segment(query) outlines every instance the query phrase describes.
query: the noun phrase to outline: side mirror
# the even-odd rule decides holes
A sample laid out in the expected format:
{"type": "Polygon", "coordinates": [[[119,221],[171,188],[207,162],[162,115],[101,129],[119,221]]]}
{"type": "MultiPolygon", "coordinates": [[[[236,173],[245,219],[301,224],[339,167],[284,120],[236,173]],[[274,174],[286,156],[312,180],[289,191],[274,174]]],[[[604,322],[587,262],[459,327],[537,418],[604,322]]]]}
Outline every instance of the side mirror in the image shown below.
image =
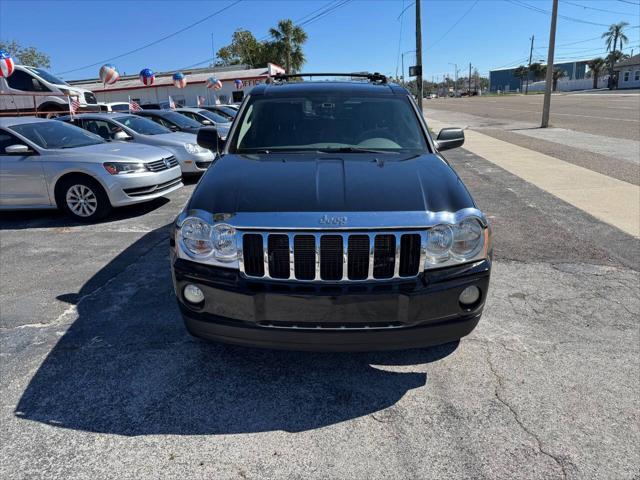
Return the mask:
{"type": "Polygon", "coordinates": [[[197,143],[199,146],[218,153],[222,150],[225,142],[221,139],[216,128],[214,127],[203,127],[198,130],[197,135],[197,143]]]}
{"type": "Polygon", "coordinates": [[[20,144],[14,144],[16,145],[11,145],[6,147],[5,149],[5,153],[9,155],[27,155],[34,152],[30,150],[28,146],[20,144]]]}
{"type": "Polygon", "coordinates": [[[201,121],[201,123],[204,125],[210,126],[213,125],[213,122],[209,120],[206,119],[201,121]]]}
{"type": "Polygon", "coordinates": [[[133,138],[125,132],[121,130],[119,131],[118,131],[114,134],[113,139],[116,140],[125,141],[132,140],[133,138]]]}
{"type": "Polygon", "coordinates": [[[464,131],[460,128],[443,128],[439,133],[436,140],[436,147],[438,151],[441,151],[450,149],[457,148],[463,145],[465,140],[464,131]]]}

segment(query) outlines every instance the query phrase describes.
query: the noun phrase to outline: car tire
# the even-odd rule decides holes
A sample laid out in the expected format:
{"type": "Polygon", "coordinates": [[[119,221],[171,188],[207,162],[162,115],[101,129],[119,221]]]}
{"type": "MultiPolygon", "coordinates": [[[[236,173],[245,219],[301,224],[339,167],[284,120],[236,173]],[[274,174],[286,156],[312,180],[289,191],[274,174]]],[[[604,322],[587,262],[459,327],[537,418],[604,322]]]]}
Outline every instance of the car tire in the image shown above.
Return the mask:
{"type": "Polygon", "coordinates": [[[63,180],[61,184],[56,189],[57,193],[56,198],[58,206],[66,211],[70,216],[79,221],[88,223],[97,221],[103,218],[109,213],[112,208],[109,199],[102,186],[95,180],[88,177],[80,176],[75,176],[63,180]]]}

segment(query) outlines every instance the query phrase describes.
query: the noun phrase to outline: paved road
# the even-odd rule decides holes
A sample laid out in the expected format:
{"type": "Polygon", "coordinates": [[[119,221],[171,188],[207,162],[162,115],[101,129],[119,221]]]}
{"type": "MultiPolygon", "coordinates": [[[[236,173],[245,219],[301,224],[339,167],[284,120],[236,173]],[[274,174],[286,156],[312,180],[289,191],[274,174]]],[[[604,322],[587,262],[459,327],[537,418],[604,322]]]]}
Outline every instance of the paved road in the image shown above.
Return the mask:
{"type": "Polygon", "coordinates": [[[461,342],[424,350],[369,354],[323,354],[255,350],[204,343],[189,337],[181,325],[169,277],[167,226],[188,198],[192,185],[171,195],[170,201],[121,211],[115,219],[93,226],[73,226],[61,216],[41,213],[0,216],[1,266],[0,383],[0,478],[357,478],[634,478],[640,468],[638,317],[639,309],[638,242],[477,157],[459,149],[447,155],[493,223],[496,256],[489,301],[479,328],[461,342]]]}
{"type": "MultiPolygon", "coordinates": [[[[552,96],[550,122],[553,127],[569,129],[574,131],[625,139],[638,140],[640,135],[640,94],[635,91],[627,93],[620,93],[612,95],[592,95],[561,94],[552,96]]],[[[520,123],[532,126],[539,126],[541,118],[543,94],[493,97],[444,98],[425,101],[425,109],[454,111],[485,118],[487,127],[503,124],[505,120],[511,123],[520,123]]]]}

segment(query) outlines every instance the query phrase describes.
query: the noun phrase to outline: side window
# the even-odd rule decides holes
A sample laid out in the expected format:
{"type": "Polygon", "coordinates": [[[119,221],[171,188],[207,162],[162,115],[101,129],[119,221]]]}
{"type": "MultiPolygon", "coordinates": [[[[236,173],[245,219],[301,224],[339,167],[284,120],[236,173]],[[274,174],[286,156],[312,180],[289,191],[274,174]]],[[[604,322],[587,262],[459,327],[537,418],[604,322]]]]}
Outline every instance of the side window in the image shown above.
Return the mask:
{"type": "Polygon", "coordinates": [[[640,70],[636,70],[634,74],[634,81],[640,81],[640,70]]]}
{"type": "Polygon", "coordinates": [[[4,131],[0,130],[0,155],[6,155],[5,148],[12,145],[24,145],[25,143],[12,135],[4,131]]]}
{"type": "Polygon", "coordinates": [[[146,117],[161,125],[167,128],[171,128],[170,129],[174,126],[172,124],[168,122],[164,119],[163,118],[154,116],[149,116],[151,117],[146,117]]]}
{"type": "Polygon", "coordinates": [[[194,113],[190,112],[182,111],[184,112],[178,112],[180,113],[183,115],[184,115],[193,120],[200,122],[200,119],[194,113]]]}
{"type": "Polygon", "coordinates": [[[94,120],[88,119],[83,121],[84,125],[83,126],[84,129],[101,137],[106,140],[113,140],[115,133],[120,129],[114,125],[109,122],[101,120],[94,120]]]}
{"type": "Polygon", "coordinates": [[[629,81],[630,73],[630,71],[626,71],[624,72],[624,76],[623,78],[625,82],[629,81]]]}
{"type": "Polygon", "coordinates": [[[7,82],[11,88],[23,91],[36,92],[46,92],[51,91],[38,80],[27,73],[20,70],[15,70],[11,76],[7,78],[7,82]]]}

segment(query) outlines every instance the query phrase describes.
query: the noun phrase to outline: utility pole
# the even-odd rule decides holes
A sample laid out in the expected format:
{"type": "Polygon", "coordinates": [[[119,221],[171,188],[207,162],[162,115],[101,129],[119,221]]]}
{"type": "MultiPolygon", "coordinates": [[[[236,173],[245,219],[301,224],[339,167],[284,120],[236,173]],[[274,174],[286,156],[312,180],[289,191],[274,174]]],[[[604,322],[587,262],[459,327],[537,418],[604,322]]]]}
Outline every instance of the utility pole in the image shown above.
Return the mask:
{"type": "Polygon", "coordinates": [[[404,84],[404,51],[401,55],[401,64],[402,72],[401,76],[403,84],[404,84]]]}
{"type": "Polygon", "coordinates": [[[457,98],[458,96],[458,69],[457,64],[448,62],[450,63],[449,64],[454,66],[455,70],[454,75],[454,97],[457,98]]]}
{"type": "Polygon", "coordinates": [[[532,59],[532,55],[534,40],[534,35],[532,35],[531,39],[531,43],[529,60],[528,64],[527,77],[525,94],[528,94],[529,79],[530,75],[530,71],[532,59]]]}
{"type": "Polygon", "coordinates": [[[553,80],[554,58],[555,40],[558,4],[558,0],[553,0],[552,12],[550,29],[548,53],[547,63],[546,80],[544,99],[541,126],[541,128],[547,128],[549,123],[549,119],[552,84],[553,80]]]}
{"type": "Polygon", "coordinates": [[[468,91],[470,97],[471,95],[471,79],[472,65],[470,61],[469,65],[469,69],[468,84],[468,91]]]}
{"type": "Polygon", "coordinates": [[[418,98],[417,103],[421,114],[422,113],[423,97],[423,86],[422,63],[422,44],[421,21],[421,0],[416,0],[415,4],[416,8],[416,65],[418,70],[417,81],[417,86],[418,98]]]}
{"type": "Polygon", "coordinates": [[[215,61],[216,57],[214,45],[214,35],[215,34],[211,33],[211,39],[212,57],[212,67],[215,67],[215,61]]]}

